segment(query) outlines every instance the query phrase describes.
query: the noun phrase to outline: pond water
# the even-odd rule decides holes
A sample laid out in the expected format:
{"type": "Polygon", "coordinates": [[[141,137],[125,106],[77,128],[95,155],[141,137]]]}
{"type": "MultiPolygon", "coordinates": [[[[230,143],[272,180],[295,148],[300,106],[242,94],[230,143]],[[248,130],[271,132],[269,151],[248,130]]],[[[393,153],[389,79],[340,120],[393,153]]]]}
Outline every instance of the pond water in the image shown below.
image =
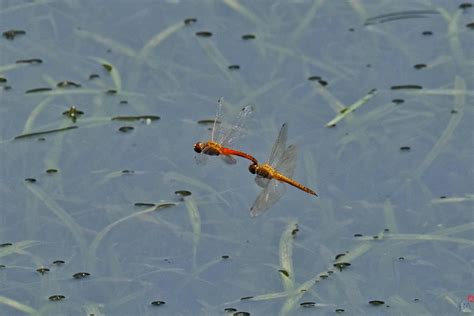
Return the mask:
{"type": "Polygon", "coordinates": [[[2,0],[0,4],[0,157],[0,315],[409,315],[453,315],[474,310],[474,219],[473,212],[474,190],[473,84],[474,80],[474,9],[470,1],[323,1],[178,1],[2,0]],[[288,143],[298,146],[293,179],[319,193],[317,197],[284,184],[285,193],[256,218],[249,211],[261,190],[248,170],[249,161],[239,157],[234,165],[210,155],[203,165],[192,148],[195,142],[208,140],[220,97],[225,121],[217,127],[233,123],[244,105],[253,107],[232,146],[266,162],[282,124],[288,123],[288,143]]]}

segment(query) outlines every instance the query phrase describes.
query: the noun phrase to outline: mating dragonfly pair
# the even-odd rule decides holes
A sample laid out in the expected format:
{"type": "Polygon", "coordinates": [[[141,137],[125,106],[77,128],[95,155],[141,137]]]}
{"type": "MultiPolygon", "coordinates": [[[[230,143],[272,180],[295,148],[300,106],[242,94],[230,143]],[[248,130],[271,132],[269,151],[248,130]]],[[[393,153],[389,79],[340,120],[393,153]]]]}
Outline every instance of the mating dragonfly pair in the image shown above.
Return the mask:
{"type": "Polygon", "coordinates": [[[267,210],[270,206],[278,201],[285,191],[285,187],[281,182],[289,184],[307,193],[317,196],[316,192],[292,179],[293,174],[296,166],[297,148],[295,145],[286,146],[288,130],[288,125],[284,123],[273,146],[268,160],[264,163],[260,163],[251,155],[230,147],[233,141],[241,135],[243,131],[243,127],[247,117],[253,112],[253,108],[249,106],[244,107],[240,112],[236,122],[230,125],[222,120],[223,116],[221,110],[221,99],[218,100],[218,110],[214,120],[211,135],[211,140],[204,142],[199,142],[194,145],[194,150],[200,154],[197,158],[200,161],[206,160],[204,155],[221,156],[226,163],[233,164],[237,163],[233,156],[238,156],[250,160],[252,163],[248,168],[251,173],[256,175],[255,181],[262,189],[250,210],[252,216],[257,216],[267,210]]]}

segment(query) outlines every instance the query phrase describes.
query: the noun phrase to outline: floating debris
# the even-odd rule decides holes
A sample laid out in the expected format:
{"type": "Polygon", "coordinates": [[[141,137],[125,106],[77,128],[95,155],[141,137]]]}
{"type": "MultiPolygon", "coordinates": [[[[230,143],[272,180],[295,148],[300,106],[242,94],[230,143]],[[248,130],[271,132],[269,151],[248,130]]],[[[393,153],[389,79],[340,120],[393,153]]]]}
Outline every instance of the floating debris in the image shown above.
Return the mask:
{"type": "Polygon", "coordinates": [[[335,312],[338,313],[342,313],[346,311],[343,309],[336,309],[335,312]]]}
{"type": "Polygon", "coordinates": [[[25,181],[27,182],[34,183],[38,181],[34,178],[25,178],[25,181]]]}
{"type": "Polygon", "coordinates": [[[310,81],[316,81],[322,86],[327,86],[328,82],[324,80],[319,76],[311,76],[307,78],[310,81]]]}
{"type": "Polygon", "coordinates": [[[368,302],[370,303],[369,304],[373,305],[374,306],[379,306],[385,304],[385,302],[381,300],[372,300],[368,302]]]}
{"type": "Polygon", "coordinates": [[[99,74],[92,74],[89,76],[89,80],[91,80],[95,79],[100,78],[99,74]]]}
{"type": "Polygon", "coordinates": [[[46,172],[46,173],[51,174],[58,173],[58,169],[50,168],[51,169],[47,169],[46,172]]]}
{"type": "Polygon", "coordinates": [[[122,100],[118,103],[121,104],[128,104],[128,101],[126,100],[122,100]]]}
{"type": "Polygon", "coordinates": [[[191,25],[197,22],[197,19],[195,18],[188,18],[184,20],[184,24],[187,25],[191,25]]]}
{"type": "Polygon", "coordinates": [[[69,118],[75,123],[78,117],[84,114],[84,112],[79,110],[74,106],[71,106],[68,110],[63,112],[62,114],[69,117],[67,118],[69,118]]]}
{"type": "Polygon", "coordinates": [[[321,274],[319,277],[322,279],[326,279],[330,276],[326,274],[325,274],[321,274]]]}
{"type": "Polygon", "coordinates": [[[81,84],[76,83],[72,81],[65,80],[58,83],[57,82],[57,87],[61,88],[74,87],[78,88],[81,87],[81,84]]]}
{"type": "Polygon", "coordinates": [[[49,300],[54,301],[60,301],[66,298],[65,297],[64,295],[53,295],[49,297],[49,300]]]}
{"type": "Polygon", "coordinates": [[[291,231],[291,235],[293,236],[297,236],[296,235],[299,231],[299,229],[298,224],[295,224],[295,228],[291,231]]]}
{"type": "Polygon", "coordinates": [[[135,203],[134,202],[134,206],[139,207],[155,207],[156,205],[155,203],[139,202],[135,203]]]}
{"type": "Polygon", "coordinates": [[[239,311],[241,312],[237,312],[232,315],[233,316],[248,316],[252,315],[248,312],[247,312],[239,311]]]}
{"type": "Polygon", "coordinates": [[[345,253],[340,253],[342,254],[339,254],[335,256],[335,260],[337,260],[342,257],[346,255],[345,253]]]}
{"type": "Polygon", "coordinates": [[[125,174],[134,174],[134,170],[122,170],[122,173],[125,174]]]}
{"type": "Polygon", "coordinates": [[[33,59],[25,59],[17,60],[16,63],[18,64],[22,63],[33,64],[41,64],[43,61],[41,59],[35,58],[31,58],[33,59]]]}
{"type": "Polygon", "coordinates": [[[235,64],[233,65],[229,65],[228,68],[230,70],[239,70],[240,68],[240,66],[235,64]]]}
{"type": "Polygon", "coordinates": [[[398,260],[403,261],[406,259],[403,257],[399,257],[398,260]]]}
{"type": "Polygon", "coordinates": [[[178,190],[174,192],[174,193],[183,197],[190,196],[192,193],[190,191],[186,190],[178,190]]]}
{"type": "Polygon", "coordinates": [[[61,260],[56,260],[52,262],[54,265],[59,265],[57,266],[65,264],[65,261],[61,260]]]}
{"type": "Polygon", "coordinates": [[[411,149],[410,146],[403,146],[399,148],[401,149],[399,150],[404,151],[409,151],[411,149]]]}
{"type": "Polygon", "coordinates": [[[90,273],[86,272],[79,272],[74,274],[73,273],[73,278],[78,279],[82,279],[87,277],[90,276],[90,273]]]}
{"type": "Polygon", "coordinates": [[[459,8],[465,10],[472,7],[473,6],[472,3],[465,2],[467,3],[461,3],[459,6],[459,8]]]}
{"type": "Polygon", "coordinates": [[[316,306],[316,303],[314,302],[304,302],[300,303],[300,306],[307,308],[311,308],[316,306]]]}
{"type": "Polygon", "coordinates": [[[409,84],[405,85],[399,85],[391,86],[391,90],[395,90],[410,89],[423,89],[423,87],[419,85],[409,84]]]}
{"type": "Polygon", "coordinates": [[[6,91],[11,90],[12,87],[8,85],[7,85],[2,88],[6,91]]]}
{"type": "Polygon", "coordinates": [[[227,255],[222,255],[221,258],[224,259],[228,259],[231,258],[227,255]]]}
{"type": "Polygon", "coordinates": [[[9,40],[13,40],[16,36],[21,35],[25,35],[26,33],[26,31],[22,30],[17,30],[14,29],[3,32],[2,34],[5,38],[9,40]]]}
{"type": "Polygon", "coordinates": [[[426,68],[428,66],[425,64],[418,64],[414,65],[414,68],[419,70],[420,69],[426,68]]]}
{"type": "Polygon", "coordinates": [[[123,126],[118,129],[121,132],[126,133],[130,132],[134,130],[134,127],[132,126],[123,126]]]}
{"type": "Polygon", "coordinates": [[[36,271],[42,275],[50,271],[50,269],[45,267],[39,267],[41,268],[37,268],[36,271]]]}
{"type": "Polygon", "coordinates": [[[37,136],[47,134],[61,132],[69,130],[79,128],[76,126],[71,126],[63,128],[62,128],[45,131],[30,133],[20,135],[15,137],[14,139],[20,139],[37,136]]]}
{"type": "Polygon", "coordinates": [[[31,89],[24,92],[27,94],[32,93],[36,93],[52,91],[54,89],[47,87],[43,87],[45,88],[39,88],[31,89]]]}
{"type": "Polygon", "coordinates": [[[108,95],[113,95],[117,94],[117,90],[113,89],[109,89],[111,90],[107,90],[105,93],[108,95]]]}
{"type": "Polygon", "coordinates": [[[473,22],[466,24],[466,27],[472,30],[474,30],[474,22],[473,22]]]}
{"type": "Polygon", "coordinates": [[[4,243],[0,244],[0,248],[3,248],[8,247],[14,245],[12,243],[6,242],[8,243],[4,243]]]}
{"type": "Polygon", "coordinates": [[[252,34],[244,34],[246,35],[242,35],[242,40],[251,40],[256,38],[256,36],[252,34]]]}
{"type": "Polygon", "coordinates": [[[366,103],[374,96],[378,93],[376,89],[371,89],[366,95],[356,102],[340,111],[340,113],[329,122],[326,125],[326,127],[332,127],[337,126],[335,125],[349,114],[353,112],[366,103]]]}
{"type": "Polygon", "coordinates": [[[364,25],[370,25],[382,23],[399,20],[403,19],[426,18],[430,15],[439,15],[439,12],[434,10],[414,10],[412,11],[404,11],[385,14],[369,18],[365,21],[364,25]]]}
{"type": "Polygon", "coordinates": [[[253,298],[253,296],[246,296],[244,297],[243,297],[239,300],[248,300],[253,298]]]}
{"type": "Polygon", "coordinates": [[[201,32],[196,32],[195,35],[199,37],[203,37],[208,38],[212,36],[213,34],[211,32],[207,31],[199,31],[201,32]]]}
{"type": "Polygon", "coordinates": [[[114,121],[132,121],[145,120],[149,120],[153,121],[160,120],[160,118],[159,116],[149,115],[144,115],[142,116],[120,116],[112,117],[111,120],[114,121]]]}
{"type": "Polygon", "coordinates": [[[364,234],[356,233],[358,234],[354,234],[354,237],[362,237],[363,235],[364,234]]]}
{"type": "Polygon", "coordinates": [[[237,312],[237,309],[235,308],[225,308],[224,311],[225,312],[229,313],[236,312],[237,312]]]}
{"type": "Polygon", "coordinates": [[[351,266],[351,264],[347,262],[339,262],[341,263],[336,263],[332,265],[340,270],[338,271],[341,271],[346,268],[350,266],[351,266]]]}
{"type": "Polygon", "coordinates": [[[403,99],[394,99],[393,98],[392,103],[398,104],[401,104],[405,102],[403,99]]]}
{"type": "Polygon", "coordinates": [[[424,36],[429,36],[433,35],[433,32],[431,31],[423,31],[422,34],[424,36]]]}
{"type": "Polygon", "coordinates": [[[213,119],[205,119],[203,120],[199,120],[197,123],[201,125],[213,125],[215,121],[217,125],[222,123],[220,121],[216,121],[213,119]]]}
{"type": "Polygon", "coordinates": [[[289,278],[290,276],[288,271],[286,270],[281,269],[279,270],[278,271],[278,272],[289,278]]]}
{"type": "Polygon", "coordinates": [[[103,63],[102,65],[105,70],[109,72],[111,72],[113,70],[113,66],[109,64],[103,63]]]}
{"type": "Polygon", "coordinates": [[[8,80],[4,77],[0,77],[0,83],[6,83],[7,81],[8,80]]]}
{"type": "Polygon", "coordinates": [[[166,303],[163,301],[158,300],[156,301],[151,302],[151,305],[158,306],[164,305],[166,303]]]}

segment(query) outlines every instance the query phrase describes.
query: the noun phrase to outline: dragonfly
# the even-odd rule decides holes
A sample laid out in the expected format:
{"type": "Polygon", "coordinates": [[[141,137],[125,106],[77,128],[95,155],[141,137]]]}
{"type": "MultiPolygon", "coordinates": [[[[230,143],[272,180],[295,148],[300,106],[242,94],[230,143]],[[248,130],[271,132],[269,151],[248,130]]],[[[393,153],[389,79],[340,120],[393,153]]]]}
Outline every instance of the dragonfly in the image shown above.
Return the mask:
{"type": "Polygon", "coordinates": [[[194,151],[200,154],[197,158],[198,163],[204,163],[206,156],[202,155],[203,154],[213,156],[221,156],[224,161],[229,164],[236,164],[236,159],[232,156],[239,156],[247,159],[251,161],[255,164],[259,163],[253,156],[244,152],[230,148],[232,142],[239,138],[244,130],[244,125],[248,117],[253,111],[253,107],[249,105],[244,107],[240,112],[235,123],[233,124],[226,124],[223,120],[223,115],[221,110],[223,101],[221,97],[218,101],[218,108],[216,116],[213,122],[213,125],[211,133],[211,140],[204,142],[198,142],[194,144],[194,151]]]}
{"type": "Polygon", "coordinates": [[[289,184],[299,189],[312,195],[317,196],[316,192],[292,179],[296,166],[297,156],[297,149],[296,145],[286,146],[288,130],[288,126],[285,122],[281,128],[277,138],[272,148],[268,161],[262,164],[254,163],[249,166],[249,170],[252,174],[256,174],[255,181],[262,189],[250,210],[252,217],[258,216],[264,212],[272,205],[278,201],[284,193],[287,187],[284,183],[289,184]]]}

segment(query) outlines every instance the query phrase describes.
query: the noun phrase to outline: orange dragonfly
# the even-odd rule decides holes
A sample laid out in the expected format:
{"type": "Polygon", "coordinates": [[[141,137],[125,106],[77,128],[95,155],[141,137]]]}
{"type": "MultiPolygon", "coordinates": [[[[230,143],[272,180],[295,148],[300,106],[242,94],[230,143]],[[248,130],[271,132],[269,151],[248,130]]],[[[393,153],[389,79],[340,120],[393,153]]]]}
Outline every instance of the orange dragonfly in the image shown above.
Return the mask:
{"type": "Polygon", "coordinates": [[[194,144],[194,151],[202,155],[196,157],[198,163],[204,163],[207,157],[201,154],[213,156],[221,156],[224,161],[229,164],[235,164],[236,160],[233,156],[239,156],[249,160],[256,164],[258,163],[254,157],[244,152],[230,148],[231,143],[241,135],[244,129],[243,129],[246,119],[253,111],[253,107],[249,105],[245,107],[241,110],[235,123],[231,125],[225,123],[222,119],[223,116],[221,112],[222,104],[222,100],[218,99],[218,110],[214,120],[211,135],[211,140],[204,142],[198,142],[194,144]]]}
{"type": "Polygon", "coordinates": [[[292,179],[291,178],[296,168],[297,147],[293,145],[286,146],[288,128],[285,122],[281,128],[278,136],[272,148],[268,161],[262,164],[254,163],[249,166],[249,170],[252,174],[256,174],[255,181],[262,189],[251,208],[251,216],[258,216],[279,200],[285,191],[286,187],[283,182],[291,185],[307,193],[317,196],[316,192],[292,179]]]}

